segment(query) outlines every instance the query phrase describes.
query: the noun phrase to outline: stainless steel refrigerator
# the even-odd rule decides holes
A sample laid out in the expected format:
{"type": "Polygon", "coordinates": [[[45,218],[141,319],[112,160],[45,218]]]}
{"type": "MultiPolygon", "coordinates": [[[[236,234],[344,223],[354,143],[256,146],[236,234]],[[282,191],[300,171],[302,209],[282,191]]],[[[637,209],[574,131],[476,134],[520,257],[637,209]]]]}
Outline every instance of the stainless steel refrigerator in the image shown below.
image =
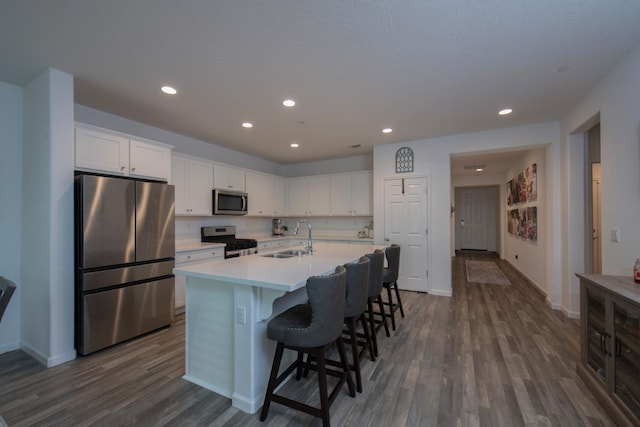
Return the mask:
{"type": "Polygon", "coordinates": [[[82,356],[171,324],[174,319],[174,278],[173,273],[175,252],[174,187],[163,183],[85,174],[75,176],[76,303],[75,308],[76,329],[75,333],[76,351],[82,356]]]}

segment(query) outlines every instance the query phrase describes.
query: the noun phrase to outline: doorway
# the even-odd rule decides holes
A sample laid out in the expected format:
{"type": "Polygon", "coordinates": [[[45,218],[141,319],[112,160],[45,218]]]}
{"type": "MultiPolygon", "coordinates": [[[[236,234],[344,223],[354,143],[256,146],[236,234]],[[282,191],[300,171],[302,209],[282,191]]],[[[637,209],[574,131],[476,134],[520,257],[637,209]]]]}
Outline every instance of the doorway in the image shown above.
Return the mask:
{"type": "Polygon", "coordinates": [[[586,160],[587,164],[585,168],[587,175],[585,180],[586,184],[586,211],[589,218],[586,222],[585,239],[587,243],[587,253],[585,254],[587,271],[593,274],[601,274],[602,270],[602,256],[601,203],[601,183],[600,134],[600,123],[591,128],[585,133],[586,153],[586,160]]]}
{"type": "Polygon", "coordinates": [[[498,212],[497,208],[499,188],[495,186],[486,187],[465,187],[455,188],[455,250],[476,250],[497,252],[498,230],[498,212]]]}

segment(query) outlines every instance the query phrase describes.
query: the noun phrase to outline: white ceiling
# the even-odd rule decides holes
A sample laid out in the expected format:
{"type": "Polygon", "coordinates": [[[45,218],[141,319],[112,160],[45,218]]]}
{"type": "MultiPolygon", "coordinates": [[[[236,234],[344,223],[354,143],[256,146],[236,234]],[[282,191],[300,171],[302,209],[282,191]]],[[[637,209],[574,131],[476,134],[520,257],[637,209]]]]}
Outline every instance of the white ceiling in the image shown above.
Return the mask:
{"type": "Polygon", "coordinates": [[[640,1],[622,0],[323,0],[231,0],[227,1],[159,0],[57,0],[1,0],[0,5],[0,80],[23,86],[48,66],[73,74],[77,103],[281,163],[291,163],[371,153],[373,145],[557,120],[640,42],[640,1]],[[164,84],[174,85],[180,93],[171,98],[158,90],[164,84]],[[289,96],[299,103],[293,110],[282,107],[281,101],[289,96]],[[499,117],[496,112],[507,105],[515,110],[511,116],[499,117]],[[243,121],[254,122],[253,130],[240,127],[243,121]],[[393,127],[393,134],[381,134],[383,127],[393,127]],[[294,141],[302,146],[294,151],[287,146],[294,141]]]}

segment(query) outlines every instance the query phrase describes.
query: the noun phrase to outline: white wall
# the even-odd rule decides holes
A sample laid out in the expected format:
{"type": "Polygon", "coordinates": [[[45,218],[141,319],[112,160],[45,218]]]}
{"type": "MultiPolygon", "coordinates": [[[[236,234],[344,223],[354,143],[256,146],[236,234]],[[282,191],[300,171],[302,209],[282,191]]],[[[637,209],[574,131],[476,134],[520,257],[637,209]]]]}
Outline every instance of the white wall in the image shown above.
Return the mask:
{"type": "Polygon", "coordinates": [[[21,278],[22,290],[22,325],[21,348],[47,366],[52,366],[75,358],[73,314],[74,309],[73,242],[73,77],[50,68],[24,87],[23,131],[22,216],[21,278]]]}
{"type": "MultiPolygon", "coordinates": [[[[602,199],[602,274],[631,276],[634,259],[640,256],[640,172],[640,44],[634,51],[611,71],[584,99],[571,109],[562,121],[563,163],[568,169],[562,183],[565,196],[569,198],[578,193],[584,195],[584,178],[581,158],[584,148],[582,135],[575,135],[586,131],[592,125],[593,118],[599,116],[601,127],[602,199]],[[608,237],[612,228],[620,228],[621,242],[615,244],[608,237]]],[[[574,273],[584,271],[584,226],[581,230],[573,226],[576,222],[584,224],[584,197],[572,199],[576,204],[563,211],[562,221],[565,232],[562,236],[562,279],[563,284],[562,303],[569,312],[579,312],[579,283],[574,273]]]]}
{"type": "Polygon", "coordinates": [[[317,175],[348,172],[365,171],[369,171],[373,169],[373,155],[361,155],[346,158],[302,163],[284,165],[283,169],[286,177],[293,177],[317,175]]]}
{"type": "MultiPolygon", "coordinates": [[[[383,214],[382,187],[384,177],[395,177],[395,154],[398,149],[404,146],[412,148],[415,156],[414,175],[430,175],[430,204],[428,211],[430,226],[428,250],[430,257],[429,263],[432,267],[429,276],[432,292],[443,295],[451,295],[451,226],[450,222],[451,188],[450,154],[519,148],[531,148],[549,145],[559,145],[560,128],[557,122],[457,135],[374,147],[374,210],[376,243],[382,244],[383,226],[383,214]]],[[[413,174],[403,173],[403,177],[409,177],[413,174]]],[[[548,180],[554,180],[551,175],[548,180]]]]}
{"type": "Polygon", "coordinates": [[[9,351],[19,348],[21,329],[21,293],[22,293],[20,264],[21,260],[21,215],[22,193],[21,177],[22,173],[22,119],[23,97],[22,88],[12,85],[0,82],[0,147],[0,197],[2,201],[0,208],[0,274],[16,282],[17,288],[0,323],[0,354],[9,351]]]}

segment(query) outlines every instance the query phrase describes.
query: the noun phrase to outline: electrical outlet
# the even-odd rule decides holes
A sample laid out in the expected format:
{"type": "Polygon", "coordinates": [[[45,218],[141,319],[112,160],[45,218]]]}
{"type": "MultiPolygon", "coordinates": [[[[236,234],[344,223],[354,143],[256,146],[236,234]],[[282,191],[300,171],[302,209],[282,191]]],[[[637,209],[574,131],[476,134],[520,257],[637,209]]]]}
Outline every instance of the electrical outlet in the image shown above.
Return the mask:
{"type": "Polygon", "coordinates": [[[246,324],[246,308],[241,306],[237,306],[236,309],[236,322],[243,325],[246,324]]]}

